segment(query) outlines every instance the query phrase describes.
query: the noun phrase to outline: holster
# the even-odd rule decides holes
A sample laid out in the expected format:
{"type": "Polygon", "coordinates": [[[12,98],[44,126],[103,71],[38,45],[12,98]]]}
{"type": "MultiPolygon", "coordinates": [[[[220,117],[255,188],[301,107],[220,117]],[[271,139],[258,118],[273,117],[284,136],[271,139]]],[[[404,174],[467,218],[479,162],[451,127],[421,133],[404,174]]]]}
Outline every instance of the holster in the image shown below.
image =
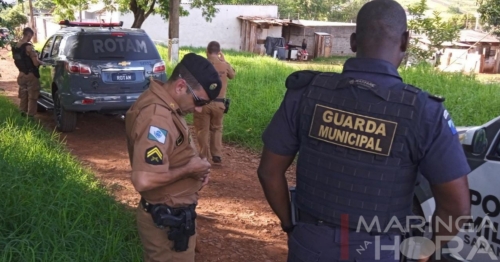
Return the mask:
{"type": "Polygon", "coordinates": [[[214,99],[214,101],[219,102],[223,102],[225,107],[224,113],[225,115],[228,111],[230,106],[230,101],[231,103],[230,99],[226,98],[218,98],[214,99]]]}
{"type": "Polygon", "coordinates": [[[197,216],[195,211],[196,205],[194,204],[186,207],[178,208],[173,208],[163,204],[155,204],[155,205],[148,203],[143,199],[141,199],[141,203],[145,210],[151,214],[154,224],[159,228],[169,228],[168,234],[168,239],[174,242],[174,246],[173,249],[177,252],[186,251],[188,248],[189,238],[195,234],[195,220],[197,216]]]}
{"type": "MultiPolygon", "coordinates": [[[[401,235],[402,236],[401,243],[405,240],[412,237],[424,237],[424,233],[426,232],[423,232],[417,228],[413,228],[412,230],[407,230],[409,231],[401,235]]],[[[400,262],[416,262],[419,260],[407,257],[403,254],[408,253],[408,251],[404,252],[404,250],[400,250],[400,262]]],[[[432,258],[428,261],[430,262],[433,261],[432,258]]]]}

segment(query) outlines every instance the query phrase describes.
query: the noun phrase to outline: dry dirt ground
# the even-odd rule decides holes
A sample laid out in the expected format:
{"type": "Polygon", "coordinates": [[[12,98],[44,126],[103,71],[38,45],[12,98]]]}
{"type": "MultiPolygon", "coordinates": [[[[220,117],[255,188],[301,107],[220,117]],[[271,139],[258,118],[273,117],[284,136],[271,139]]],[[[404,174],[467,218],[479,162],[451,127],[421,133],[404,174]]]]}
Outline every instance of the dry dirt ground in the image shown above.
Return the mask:
{"type": "MultiPolygon", "coordinates": [[[[264,262],[275,261],[286,261],[287,253],[286,236],[280,229],[279,222],[266,201],[256,174],[259,159],[259,155],[237,146],[224,144],[223,166],[213,167],[209,184],[201,191],[198,212],[199,251],[196,256],[196,261],[260,261],[264,262]]],[[[130,168],[126,146],[124,122],[118,118],[96,114],[86,114],[79,119],[76,132],[61,134],[61,139],[65,142],[68,149],[86,166],[92,169],[99,180],[110,189],[116,200],[133,208],[137,206],[140,196],[134,189],[130,181],[130,168]]],[[[0,51],[0,95],[6,96],[18,105],[16,77],[18,72],[5,49],[0,51]]],[[[48,132],[53,132],[55,128],[52,111],[36,115],[48,132]]],[[[295,184],[294,175],[295,170],[292,165],[287,175],[290,185],[295,184]]]]}

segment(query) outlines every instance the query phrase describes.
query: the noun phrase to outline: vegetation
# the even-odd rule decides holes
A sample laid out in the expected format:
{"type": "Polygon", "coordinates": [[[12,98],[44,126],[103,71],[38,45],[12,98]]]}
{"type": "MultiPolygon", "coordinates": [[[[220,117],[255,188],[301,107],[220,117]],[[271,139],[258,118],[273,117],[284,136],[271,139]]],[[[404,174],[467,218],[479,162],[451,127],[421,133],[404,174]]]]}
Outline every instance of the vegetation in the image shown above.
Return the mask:
{"type": "Polygon", "coordinates": [[[497,35],[500,35],[500,0],[478,0],[479,5],[478,12],[481,16],[481,22],[485,25],[485,29],[490,30],[497,35]]]}
{"type": "Polygon", "coordinates": [[[434,11],[432,17],[425,16],[425,13],[428,9],[427,0],[419,0],[421,1],[408,7],[409,14],[414,18],[408,21],[408,29],[414,34],[426,36],[430,43],[428,49],[424,49],[419,46],[419,38],[412,38],[409,50],[409,56],[411,56],[418,61],[424,61],[432,56],[433,53],[439,50],[442,50],[442,44],[445,42],[451,42],[459,38],[460,25],[454,18],[450,21],[444,21],[439,12],[434,11]]]}
{"type": "MultiPolygon", "coordinates": [[[[133,213],[114,200],[102,185],[66,151],[55,134],[50,134],[31,120],[21,117],[18,110],[4,97],[0,97],[0,185],[4,197],[0,203],[0,261],[141,261],[141,244],[135,229],[133,213]]],[[[249,53],[239,53],[226,51],[226,58],[235,67],[237,74],[235,79],[229,81],[228,96],[232,102],[224,123],[224,141],[243,145],[258,152],[262,148],[261,134],[278,108],[285,92],[284,81],[292,71],[306,69],[341,72],[342,58],[320,59],[311,63],[287,63],[249,53]]],[[[456,124],[460,126],[481,124],[496,116],[500,109],[500,86],[496,84],[483,84],[477,81],[474,75],[465,75],[458,73],[440,73],[427,65],[423,65],[399,70],[405,81],[432,93],[446,97],[444,104],[451,114],[456,124]]],[[[181,56],[192,51],[204,56],[204,49],[181,49],[181,56]]],[[[165,47],[157,46],[164,59],[167,53],[165,47]]],[[[168,64],[168,74],[172,72],[174,64],[168,64]]]]}
{"type": "Polygon", "coordinates": [[[142,251],[139,237],[136,232],[133,212],[126,210],[125,206],[115,201],[97,181],[89,171],[82,168],[80,164],[64,149],[64,145],[59,143],[56,135],[47,132],[33,121],[22,117],[16,108],[6,97],[0,97],[0,186],[3,194],[0,206],[0,261],[141,261],[142,251]]]}
{"type": "MultiPolygon", "coordinates": [[[[236,79],[229,80],[228,96],[231,100],[231,105],[229,111],[225,116],[223,138],[225,142],[237,143],[258,151],[262,148],[261,134],[280,105],[286,90],[284,83],[287,76],[297,70],[315,70],[341,72],[344,57],[324,58],[307,64],[293,63],[284,63],[269,57],[263,57],[253,54],[227,51],[224,56],[234,67],[237,73],[236,79]]],[[[400,68],[400,73],[405,81],[433,94],[444,96],[447,100],[443,103],[452,116],[456,125],[463,126],[482,124],[497,116],[500,109],[500,85],[482,83],[476,79],[476,75],[466,75],[459,73],[445,73],[436,71],[431,65],[422,64],[418,66],[406,68],[400,68]]],[[[180,57],[190,51],[204,56],[206,52],[202,49],[181,49],[180,57]]],[[[164,47],[159,47],[161,55],[165,58],[167,52],[164,47]]],[[[168,65],[168,72],[170,75],[174,65],[168,65]]]]}

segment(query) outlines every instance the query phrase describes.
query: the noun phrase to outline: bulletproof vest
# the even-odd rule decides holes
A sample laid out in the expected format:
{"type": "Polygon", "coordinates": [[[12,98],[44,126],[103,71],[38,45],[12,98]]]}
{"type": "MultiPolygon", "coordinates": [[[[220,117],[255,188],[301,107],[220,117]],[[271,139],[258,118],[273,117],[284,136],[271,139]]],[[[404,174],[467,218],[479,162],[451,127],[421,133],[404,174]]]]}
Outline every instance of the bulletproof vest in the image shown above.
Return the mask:
{"type": "Polygon", "coordinates": [[[325,222],[371,232],[402,232],[396,227],[398,222],[405,228],[407,215],[412,215],[411,210],[417,171],[417,162],[420,119],[428,94],[415,87],[402,83],[391,86],[378,86],[371,82],[360,79],[347,78],[335,73],[318,73],[305,89],[300,103],[298,116],[300,146],[297,165],[296,203],[299,208],[325,222]],[[364,226],[358,227],[363,218],[368,228],[375,220],[381,227],[373,226],[370,231],[364,226]],[[396,228],[384,231],[388,225],[396,228]]]}
{"type": "Polygon", "coordinates": [[[35,74],[38,78],[38,70],[31,59],[26,53],[26,46],[30,45],[30,43],[25,43],[19,47],[14,46],[12,49],[12,53],[14,61],[15,64],[19,71],[24,73],[26,74],[30,73],[30,72],[35,74]]]}

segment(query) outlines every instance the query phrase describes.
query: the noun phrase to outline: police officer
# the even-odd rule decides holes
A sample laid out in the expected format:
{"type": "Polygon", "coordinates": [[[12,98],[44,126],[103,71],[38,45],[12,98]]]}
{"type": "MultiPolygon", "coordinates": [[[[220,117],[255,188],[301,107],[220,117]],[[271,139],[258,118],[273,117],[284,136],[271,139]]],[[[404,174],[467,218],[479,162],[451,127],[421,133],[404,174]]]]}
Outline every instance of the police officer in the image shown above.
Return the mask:
{"type": "Polygon", "coordinates": [[[38,67],[43,64],[38,58],[37,54],[34,49],[32,44],[30,41],[34,34],[33,30],[29,27],[23,28],[23,36],[12,51],[15,64],[19,71],[19,74],[17,80],[19,87],[19,92],[18,96],[20,99],[20,105],[19,105],[22,115],[32,117],[37,113],[37,101],[40,91],[40,82],[39,80],[40,76],[38,67]]]}
{"type": "Polygon", "coordinates": [[[151,262],[174,262],[194,261],[196,237],[194,222],[196,218],[195,208],[198,198],[198,191],[208,182],[211,164],[204,158],[200,158],[184,118],[187,113],[198,111],[218,96],[222,85],[217,72],[211,63],[201,56],[192,53],[185,55],[175,69],[166,84],[152,79],[150,86],[138,99],[128,111],[125,118],[128,149],[132,170],[131,182],[142,197],[137,210],[137,226],[144,249],[144,260],[151,262]]]}
{"type": "Polygon", "coordinates": [[[202,112],[195,112],[193,120],[198,143],[200,147],[200,155],[209,159],[211,158],[213,162],[218,164],[222,162],[222,143],[223,121],[223,117],[227,106],[226,101],[227,81],[234,78],[236,74],[234,69],[225,59],[218,42],[213,41],[208,44],[206,52],[207,54],[207,58],[217,70],[222,83],[221,92],[214,102],[202,108],[202,112]]]}
{"type": "MultiPolygon", "coordinates": [[[[397,70],[408,47],[409,38],[405,10],[394,0],[374,0],[365,4],[358,13],[356,32],[351,35],[351,47],[357,57],[346,60],[341,74],[310,71],[301,71],[290,74],[285,83],[287,90],[283,101],[262,136],[264,146],[258,171],[258,176],[269,204],[280,220],[282,228],[288,235],[288,261],[399,261],[399,253],[386,247],[399,248],[400,237],[409,227],[405,220],[411,214],[417,170],[429,181],[436,204],[435,216],[457,225],[457,217],[470,214],[470,205],[467,175],[470,171],[450,115],[443,106],[442,99],[403,82],[397,70]],[[297,181],[293,204],[297,207],[296,224],[292,223],[291,209],[285,172],[299,151],[297,162],[297,181]]],[[[455,227],[450,231],[440,223],[438,232],[434,226],[434,236],[455,235],[459,229],[455,227]]],[[[420,253],[421,262],[429,259],[430,253],[420,253]]]]}

